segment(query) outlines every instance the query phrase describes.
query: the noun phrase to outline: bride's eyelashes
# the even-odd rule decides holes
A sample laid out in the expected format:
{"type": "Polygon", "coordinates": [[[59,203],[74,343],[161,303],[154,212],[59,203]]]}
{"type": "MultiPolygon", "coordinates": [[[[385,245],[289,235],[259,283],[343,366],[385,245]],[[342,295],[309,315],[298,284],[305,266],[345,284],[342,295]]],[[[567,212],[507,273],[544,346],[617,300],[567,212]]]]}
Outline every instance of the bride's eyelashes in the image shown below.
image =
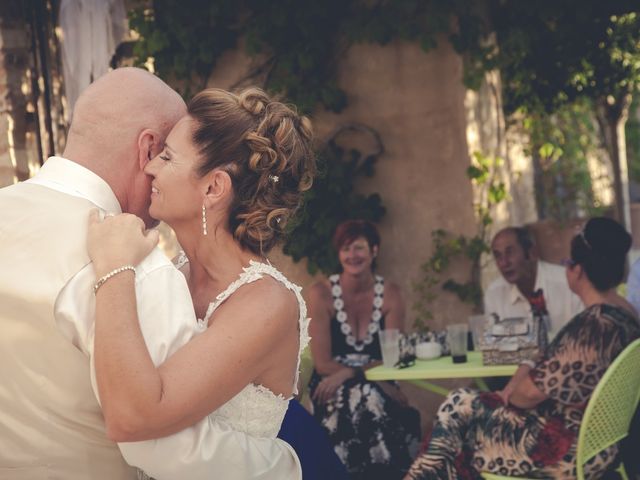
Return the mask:
{"type": "Polygon", "coordinates": [[[164,150],[159,156],[163,161],[170,161],[171,159],[165,152],[164,150]]]}

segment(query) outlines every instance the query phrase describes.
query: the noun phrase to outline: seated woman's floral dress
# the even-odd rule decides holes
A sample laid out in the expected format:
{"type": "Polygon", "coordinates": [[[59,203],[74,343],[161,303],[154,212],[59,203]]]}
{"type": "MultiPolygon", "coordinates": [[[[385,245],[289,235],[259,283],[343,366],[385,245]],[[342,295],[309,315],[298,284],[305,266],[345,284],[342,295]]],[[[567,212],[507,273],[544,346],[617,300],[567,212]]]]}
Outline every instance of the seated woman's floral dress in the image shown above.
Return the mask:
{"type": "MultiPolygon", "coordinates": [[[[627,311],[615,306],[602,304],[589,307],[571,320],[558,334],[547,350],[545,355],[529,373],[536,386],[549,398],[532,409],[521,409],[503,404],[496,393],[478,393],[469,389],[461,389],[451,392],[440,408],[427,452],[416,459],[409,473],[411,479],[480,479],[480,471],[512,476],[525,476],[529,478],[576,478],[576,452],[578,433],[585,408],[597,384],[610,364],[625,347],[640,335],[640,327],[636,318],[627,311]]],[[[585,465],[585,478],[598,478],[614,460],[618,449],[615,445],[596,456],[585,465]]]]}
{"type": "MultiPolygon", "coordinates": [[[[417,410],[399,404],[386,394],[377,382],[368,382],[361,376],[349,379],[338,388],[334,396],[323,404],[314,401],[314,415],[327,432],[338,456],[345,465],[352,479],[381,480],[396,480],[404,476],[419,448],[420,432],[420,418],[417,410]]],[[[351,367],[360,367],[374,360],[381,360],[381,351],[377,332],[384,327],[384,317],[381,312],[383,304],[384,284],[383,276],[376,276],[371,320],[366,337],[361,341],[356,340],[346,319],[338,274],[330,277],[336,315],[331,321],[330,329],[332,356],[335,361],[351,367]]],[[[312,396],[322,377],[315,371],[309,385],[312,396]]]]}

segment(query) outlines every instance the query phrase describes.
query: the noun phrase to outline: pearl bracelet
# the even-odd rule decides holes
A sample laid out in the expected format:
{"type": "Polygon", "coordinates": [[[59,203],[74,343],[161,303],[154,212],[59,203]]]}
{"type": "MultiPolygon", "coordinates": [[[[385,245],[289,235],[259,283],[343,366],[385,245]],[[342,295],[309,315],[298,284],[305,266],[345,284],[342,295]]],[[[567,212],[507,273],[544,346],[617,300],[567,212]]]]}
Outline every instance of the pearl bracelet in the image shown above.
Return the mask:
{"type": "Polygon", "coordinates": [[[125,271],[129,270],[133,271],[135,277],[136,272],[134,265],[125,265],[115,269],[105,275],[96,281],[93,287],[94,296],[100,287],[107,281],[114,276],[125,271]]]}

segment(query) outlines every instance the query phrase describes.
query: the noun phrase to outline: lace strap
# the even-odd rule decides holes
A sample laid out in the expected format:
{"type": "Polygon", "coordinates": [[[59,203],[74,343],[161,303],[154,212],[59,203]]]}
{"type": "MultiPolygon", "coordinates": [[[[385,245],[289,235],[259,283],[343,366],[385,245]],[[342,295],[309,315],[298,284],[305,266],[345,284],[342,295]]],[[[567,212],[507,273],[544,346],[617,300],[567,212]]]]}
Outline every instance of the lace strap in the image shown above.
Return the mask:
{"type": "Polygon", "coordinates": [[[219,306],[243,285],[262,279],[265,273],[281,283],[288,289],[294,293],[299,305],[299,348],[294,385],[294,394],[298,393],[297,385],[299,376],[301,357],[302,353],[309,343],[310,339],[308,332],[308,328],[310,320],[307,316],[307,307],[301,293],[302,288],[291,282],[279,271],[272,265],[254,261],[250,261],[249,267],[244,268],[238,279],[233,282],[210,303],[202,323],[207,326],[211,316],[219,306]]]}

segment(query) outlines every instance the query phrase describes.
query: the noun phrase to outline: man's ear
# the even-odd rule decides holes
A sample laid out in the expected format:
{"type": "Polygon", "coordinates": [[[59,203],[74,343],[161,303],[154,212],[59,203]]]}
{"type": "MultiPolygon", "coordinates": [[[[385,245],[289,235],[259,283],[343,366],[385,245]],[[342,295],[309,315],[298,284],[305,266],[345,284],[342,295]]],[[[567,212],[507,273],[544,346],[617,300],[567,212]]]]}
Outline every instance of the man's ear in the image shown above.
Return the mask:
{"type": "Polygon", "coordinates": [[[203,179],[203,186],[205,198],[204,202],[207,207],[211,207],[224,201],[231,198],[233,188],[230,176],[226,171],[219,169],[215,169],[207,174],[203,179]]]}
{"type": "Polygon", "coordinates": [[[148,162],[161,152],[164,147],[164,144],[159,133],[151,129],[145,129],[140,134],[138,138],[138,161],[140,170],[143,170],[148,162]]]}

